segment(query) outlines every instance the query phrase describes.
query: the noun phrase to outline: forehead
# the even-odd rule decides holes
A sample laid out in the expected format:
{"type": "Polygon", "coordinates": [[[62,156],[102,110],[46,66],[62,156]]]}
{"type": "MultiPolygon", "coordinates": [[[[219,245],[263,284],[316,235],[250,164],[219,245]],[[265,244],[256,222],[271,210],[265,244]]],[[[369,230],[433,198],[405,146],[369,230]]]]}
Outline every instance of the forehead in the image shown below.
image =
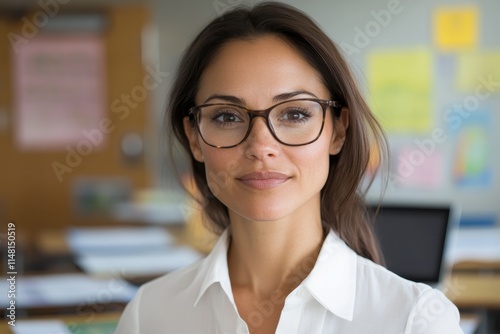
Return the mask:
{"type": "Polygon", "coordinates": [[[320,98],[329,98],[328,90],[323,84],[321,75],[306,61],[304,57],[289,44],[277,37],[268,36],[250,40],[239,40],[226,43],[217,54],[202,75],[196,99],[197,104],[201,103],[212,94],[235,95],[247,101],[254,101],[258,102],[272,99],[276,95],[291,91],[304,90],[311,91],[320,98]]]}

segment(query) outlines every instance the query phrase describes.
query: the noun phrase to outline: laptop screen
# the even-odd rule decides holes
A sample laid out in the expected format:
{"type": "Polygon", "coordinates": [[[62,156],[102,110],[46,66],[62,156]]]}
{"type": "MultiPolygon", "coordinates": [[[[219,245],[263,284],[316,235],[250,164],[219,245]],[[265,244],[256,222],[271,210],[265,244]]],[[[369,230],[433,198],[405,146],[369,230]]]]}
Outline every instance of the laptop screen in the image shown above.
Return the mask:
{"type": "MultiPolygon", "coordinates": [[[[447,230],[450,217],[450,207],[442,207],[392,206],[382,205],[378,214],[375,219],[375,229],[387,267],[391,271],[402,277],[413,281],[434,284],[439,283],[443,260],[447,230]]],[[[369,210],[373,213],[376,207],[372,206],[369,210]]]]}

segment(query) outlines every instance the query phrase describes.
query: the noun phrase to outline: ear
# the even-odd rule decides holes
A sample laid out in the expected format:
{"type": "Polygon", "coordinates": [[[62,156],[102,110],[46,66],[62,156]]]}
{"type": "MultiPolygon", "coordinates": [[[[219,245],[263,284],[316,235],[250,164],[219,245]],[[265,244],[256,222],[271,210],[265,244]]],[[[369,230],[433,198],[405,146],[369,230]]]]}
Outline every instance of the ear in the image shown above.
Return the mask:
{"type": "Polygon", "coordinates": [[[345,141],[347,129],[349,125],[349,110],[346,106],[341,109],[341,113],[339,117],[334,117],[334,132],[332,136],[332,140],[330,144],[329,153],[330,155],[334,155],[338,154],[341,150],[345,141]]]}
{"type": "Polygon", "coordinates": [[[203,162],[203,156],[200,145],[198,133],[196,128],[192,126],[190,122],[188,117],[187,116],[183,118],[184,131],[188,139],[192,155],[198,162],[203,162]]]}

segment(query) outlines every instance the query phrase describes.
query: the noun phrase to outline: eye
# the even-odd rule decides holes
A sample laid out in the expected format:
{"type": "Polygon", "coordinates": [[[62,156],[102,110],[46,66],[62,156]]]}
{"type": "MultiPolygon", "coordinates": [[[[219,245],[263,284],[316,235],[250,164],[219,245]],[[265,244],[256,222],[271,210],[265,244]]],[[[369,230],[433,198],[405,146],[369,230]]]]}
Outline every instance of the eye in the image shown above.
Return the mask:
{"type": "Polygon", "coordinates": [[[221,113],[220,113],[213,118],[215,120],[226,123],[235,122],[241,121],[241,119],[235,115],[231,113],[225,112],[221,113]]]}
{"type": "Polygon", "coordinates": [[[243,120],[239,117],[238,117],[236,113],[229,111],[218,111],[210,118],[215,121],[225,123],[242,122],[243,120]]]}
{"type": "Polygon", "coordinates": [[[296,108],[290,108],[282,112],[281,120],[283,121],[294,122],[302,122],[307,121],[307,119],[311,117],[311,114],[307,109],[295,107],[296,108]]]}
{"type": "Polygon", "coordinates": [[[307,117],[301,111],[295,110],[291,110],[293,111],[287,111],[284,115],[283,119],[290,120],[299,120],[305,117],[307,117]]]}

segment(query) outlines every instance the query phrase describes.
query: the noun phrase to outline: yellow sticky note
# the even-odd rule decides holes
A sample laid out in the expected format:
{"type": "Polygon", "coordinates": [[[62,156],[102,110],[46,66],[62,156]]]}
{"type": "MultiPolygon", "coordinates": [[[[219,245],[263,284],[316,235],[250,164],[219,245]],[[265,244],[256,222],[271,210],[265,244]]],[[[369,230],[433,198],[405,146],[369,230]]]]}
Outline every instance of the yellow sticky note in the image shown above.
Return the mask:
{"type": "Polygon", "coordinates": [[[434,15],[434,44],[442,51],[466,50],[474,48],[477,44],[479,13],[477,8],[472,6],[466,6],[468,7],[442,8],[436,9],[434,15]]]}
{"type": "Polygon", "coordinates": [[[367,64],[367,76],[370,93],[370,104],[372,109],[382,125],[385,131],[393,133],[427,133],[431,128],[433,123],[432,102],[432,57],[430,51],[425,49],[381,51],[369,54],[367,64]]]}
{"type": "Polygon", "coordinates": [[[500,89],[498,88],[498,84],[500,81],[500,49],[483,52],[471,52],[459,54],[457,58],[456,85],[457,90],[470,93],[477,93],[477,89],[487,94],[488,92],[498,94],[500,93],[500,89]]]}

